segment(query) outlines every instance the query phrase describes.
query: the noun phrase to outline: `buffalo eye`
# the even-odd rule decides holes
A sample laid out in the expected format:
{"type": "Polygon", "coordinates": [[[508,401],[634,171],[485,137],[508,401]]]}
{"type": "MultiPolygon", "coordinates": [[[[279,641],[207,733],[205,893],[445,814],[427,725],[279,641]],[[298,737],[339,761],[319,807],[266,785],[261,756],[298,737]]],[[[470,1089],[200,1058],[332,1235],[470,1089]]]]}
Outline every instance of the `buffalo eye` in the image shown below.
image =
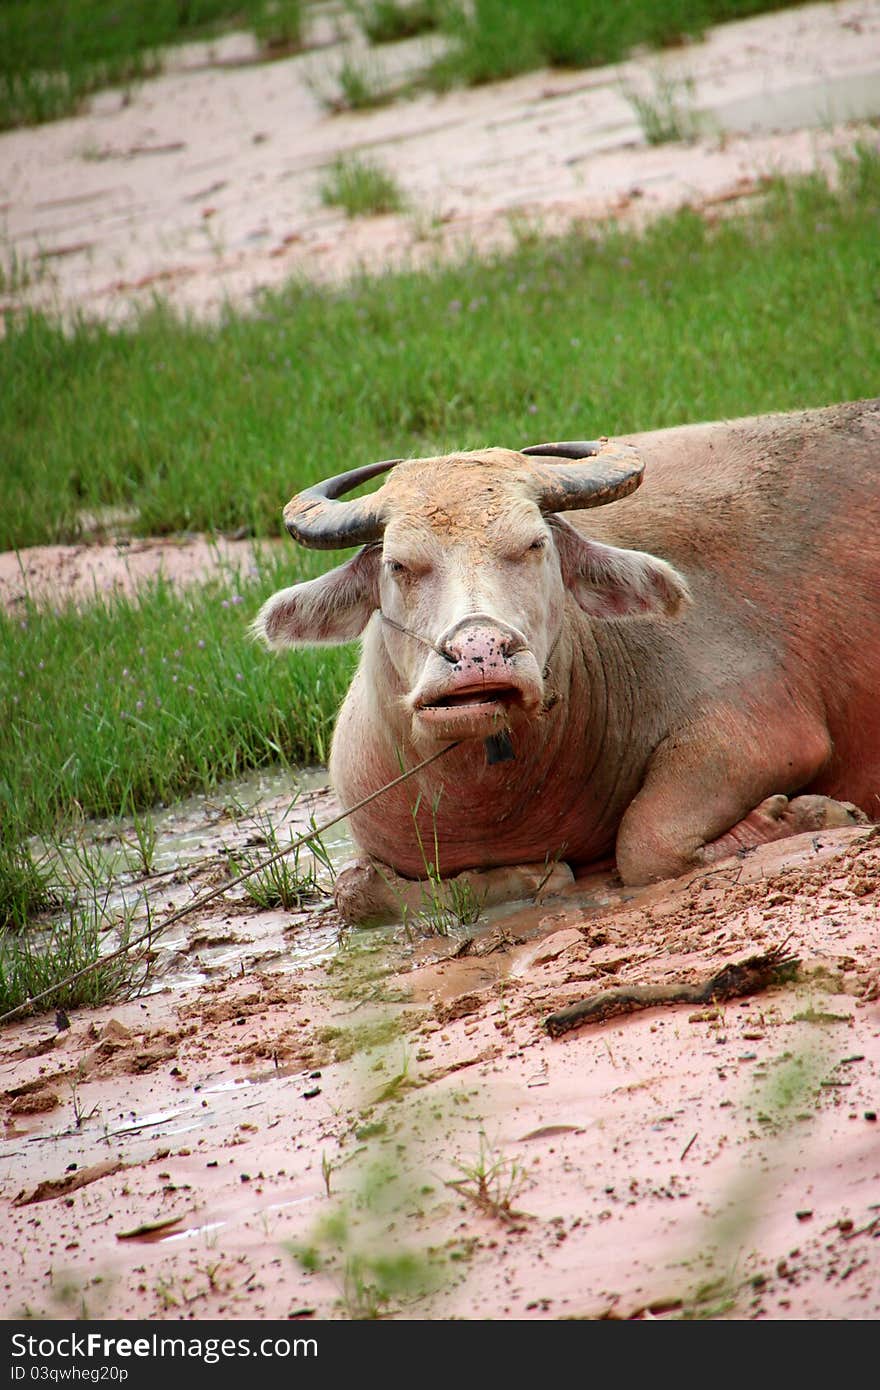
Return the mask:
{"type": "Polygon", "coordinates": [[[508,563],[515,565],[522,564],[546,549],[546,537],[538,536],[529,544],[510,552],[504,557],[508,563]]]}
{"type": "Polygon", "coordinates": [[[394,579],[405,579],[410,573],[406,565],[397,560],[391,559],[386,559],[385,564],[388,572],[394,579]]]}

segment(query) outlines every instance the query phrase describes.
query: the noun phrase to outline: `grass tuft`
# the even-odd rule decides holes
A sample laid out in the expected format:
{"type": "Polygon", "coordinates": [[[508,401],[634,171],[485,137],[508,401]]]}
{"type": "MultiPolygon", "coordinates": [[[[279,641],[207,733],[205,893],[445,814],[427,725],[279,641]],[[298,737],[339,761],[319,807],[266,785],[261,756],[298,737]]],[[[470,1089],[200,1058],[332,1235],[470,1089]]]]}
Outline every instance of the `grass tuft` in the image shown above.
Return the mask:
{"type": "Polygon", "coordinates": [[[661,47],[700,38],[710,25],[770,10],[785,8],[798,0],[667,0],[662,5],[653,0],[628,0],[624,3],[608,4],[606,0],[466,0],[453,0],[444,10],[443,26],[450,39],[450,47],[433,65],[428,74],[427,83],[443,90],[456,85],[474,85],[510,77],[539,67],[582,68],[619,62],[638,46],[661,47]]]}
{"type": "Polygon", "coordinates": [[[353,14],[367,39],[374,44],[395,42],[435,30],[440,26],[448,0],[397,0],[348,0],[348,7],[353,14]]]}
{"type": "Polygon", "coordinates": [[[671,77],[661,72],[653,75],[652,91],[645,91],[629,85],[624,86],[623,94],[637,115],[647,143],[653,146],[665,143],[693,141],[699,134],[699,121],[692,104],[694,88],[692,79],[671,77]]]}
{"type": "Polygon", "coordinates": [[[22,930],[31,918],[58,903],[57,895],[44,859],[35,859],[28,845],[0,834],[0,932],[10,929],[22,930]]]}
{"type": "Polygon", "coordinates": [[[142,950],[101,962],[101,956],[128,944],[132,933],[133,909],[112,910],[107,893],[82,904],[70,897],[61,915],[47,927],[0,931],[0,1014],[19,1008],[37,995],[50,991],[34,1008],[36,1012],[96,1005],[132,993],[142,982],[149,954],[142,950]],[[87,973],[77,980],[69,977],[88,967],[87,973]]]}
{"type": "MultiPolygon", "coordinates": [[[[305,845],[290,849],[289,855],[263,867],[261,862],[291,847],[301,835],[290,833],[287,845],[281,843],[271,819],[261,812],[250,812],[248,818],[255,826],[260,853],[230,853],[228,859],[230,872],[236,877],[250,872],[243,886],[251,900],[262,910],[278,908],[294,910],[326,893],[327,878],[332,882],[334,875],[333,866],[318,833],[305,845]],[[323,881],[318,873],[321,869],[327,877],[323,881]]],[[[296,796],[288,809],[288,814],[295,804],[296,796]]]]}
{"type": "Polygon", "coordinates": [[[341,206],[349,217],[376,215],[402,211],[404,207],[403,195],[392,176],[374,161],[353,156],[339,156],[329,168],[320,188],[320,198],[325,206],[341,206]]]}

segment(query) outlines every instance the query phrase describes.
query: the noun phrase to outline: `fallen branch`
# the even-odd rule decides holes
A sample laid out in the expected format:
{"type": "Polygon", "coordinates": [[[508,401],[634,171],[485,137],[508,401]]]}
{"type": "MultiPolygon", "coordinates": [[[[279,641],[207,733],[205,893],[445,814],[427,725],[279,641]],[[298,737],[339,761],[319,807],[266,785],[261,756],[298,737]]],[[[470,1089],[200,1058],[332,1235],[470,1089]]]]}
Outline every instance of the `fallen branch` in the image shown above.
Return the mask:
{"type": "Polygon", "coordinates": [[[109,1159],[59,1177],[44,1180],[31,1189],[22,1190],[13,1200],[12,1205],[18,1207],[41,1202],[67,1195],[85,1186],[109,1176],[113,1176],[129,1166],[119,1159],[109,1159]]]}
{"type": "Polygon", "coordinates": [[[544,1021],[545,1030],[554,1038],[582,1024],[602,1022],[616,1016],[663,1004],[705,1005],[754,994],[776,984],[787,982],[795,978],[800,962],[797,957],[784,955],[787,941],[764,954],[751,957],[744,961],[726,966],[701,983],[646,986],[626,986],[606,991],[567,1007],[547,1017],[544,1021]]]}

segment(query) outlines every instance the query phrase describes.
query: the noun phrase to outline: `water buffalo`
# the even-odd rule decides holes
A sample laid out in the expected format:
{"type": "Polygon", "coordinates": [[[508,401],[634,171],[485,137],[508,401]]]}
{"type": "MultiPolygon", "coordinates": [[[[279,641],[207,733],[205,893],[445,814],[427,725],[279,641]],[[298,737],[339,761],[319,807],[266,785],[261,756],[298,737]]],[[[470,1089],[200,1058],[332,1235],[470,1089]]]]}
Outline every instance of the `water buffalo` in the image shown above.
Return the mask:
{"type": "Polygon", "coordinates": [[[360,665],[337,720],[330,765],[338,795],[349,806],[446,742],[459,745],[413,779],[352,816],[353,835],[365,858],[341,877],[338,898],[349,918],[370,918],[401,899],[402,881],[425,878],[427,860],[446,878],[465,871],[493,896],[521,893],[556,856],[575,868],[613,857],[626,885],[668,878],[768,840],[880,815],[880,400],[597,440],[395,461],[353,470],[294,496],[284,512],[287,529],[304,546],[362,547],[352,559],[319,578],[282,590],[264,604],[254,628],[272,646],[364,640],[360,665]],[[364,498],[339,500],[350,489],[390,468],[382,487],[364,498]]]}

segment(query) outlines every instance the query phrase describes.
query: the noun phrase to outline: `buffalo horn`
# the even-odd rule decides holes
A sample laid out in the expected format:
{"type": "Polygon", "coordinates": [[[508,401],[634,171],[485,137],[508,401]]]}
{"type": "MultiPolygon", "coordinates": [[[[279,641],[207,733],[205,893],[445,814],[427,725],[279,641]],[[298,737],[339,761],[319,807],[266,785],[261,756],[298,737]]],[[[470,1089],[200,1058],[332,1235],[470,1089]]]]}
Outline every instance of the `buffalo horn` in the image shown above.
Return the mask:
{"type": "MultiPolygon", "coordinates": [[[[537,503],[545,513],[603,505],[631,493],[641,482],[643,466],[635,449],[628,445],[600,440],[596,441],[568,441],[530,446],[519,452],[529,456],[560,458],[577,462],[533,468],[537,503]]],[[[402,462],[396,458],[353,469],[308,487],[290,500],[283,512],[285,525],[292,537],[305,546],[317,549],[332,549],[374,543],[382,538],[385,520],[378,493],[341,503],[337,498],[402,462]]]]}
{"type": "Polygon", "coordinates": [[[640,485],[644,466],[636,450],[630,445],[601,439],[596,441],[566,441],[529,446],[519,451],[525,455],[582,461],[545,467],[536,467],[534,471],[539,490],[535,499],[542,511],[551,513],[603,505],[628,495],[640,485]]]}
{"type": "Polygon", "coordinates": [[[381,504],[377,504],[375,494],[341,503],[336,500],[344,494],[394,466],[401,459],[394,459],[359,467],[318,483],[297,494],[286,506],[283,513],[285,526],[293,538],[305,546],[318,549],[333,549],[372,543],[381,539],[385,527],[381,504]]]}

